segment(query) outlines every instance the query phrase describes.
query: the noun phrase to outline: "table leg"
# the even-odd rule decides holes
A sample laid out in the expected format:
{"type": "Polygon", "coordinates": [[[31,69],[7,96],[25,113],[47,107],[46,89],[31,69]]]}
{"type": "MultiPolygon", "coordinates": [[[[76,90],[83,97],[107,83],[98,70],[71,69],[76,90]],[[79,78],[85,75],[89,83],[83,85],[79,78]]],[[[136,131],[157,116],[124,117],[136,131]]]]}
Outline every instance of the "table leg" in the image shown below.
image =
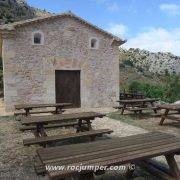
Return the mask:
{"type": "Polygon", "coordinates": [[[86,173],[88,174],[84,174],[80,175],[79,180],[94,180],[94,174],[92,173],[86,173]]]}
{"type": "MultiPolygon", "coordinates": [[[[154,107],[155,107],[154,102],[151,102],[151,106],[154,107]]],[[[157,114],[157,109],[154,109],[154,113],[157,114]]]]}
{"type": "Polygon", "coordinates": [[[166,109],[164,115],[162,115],[159,125],[163,125],[163,123],[167,116],[169,112],[169,111],[170,110],[166,109]]]}
{"type": "Polygon", "coordinates": [[[146,102],[143,102],[142,105],[142,107],[145,107],[146,106],[146,102]]]}
{"type": "Polygon", "coordinates": [[[36,130],[38,129],[34,130],[34,135],[36,138],[40,137],[39,134],[40,133],[36,130]]]}
{"type": "Polygon", "coordinates": [[[174,154],[170,154],[165,156],[166,158],[167,164],[168,162],[170,172],[172,175],[174,177],[178,179],[180,179],[180,171],[174,157],[174,154]]]}
{"type": "Polygon", "coordinates": [[[87,120],[88,129],[89,131],[92,130],[91,121],[89,120],[91,119],[87,120]]]}
{"type": "Polygon", "coordinates": [[[28,108],[29,109],[25,109],[26,113],[26,116],[29,116],[30,114],[30,109],[28,108]]]}
{"type": "Polygon", "coordinates": [[[35,134],[36,132],[36,137],[43,137],[47,136],[46,131],[45,133],[44,127],[42,123],[38,123],[36,126],[36,130],[35,134]]]}
{"type": "Polygon", "coordinates": [[[126,104],[123,104],[122,110],[121,111],[121,115],[123,115],[124,111],[126,108],[126,104]]]}
{"type": "Polygon", "coordinates": [[[78,126],[76,131],[77,133],[82,131],[82,120],[80,118],[78,121],[78,126]]]}
{"type": "Polygon", "coordinates": [[[135,166],[134,164],[129,164],[129,166],[125,174],[125,176],[127,179],[131,179],[135,170],[135,166]],[[134,167],[134,168],[130,168],[133,167],[134,167]]]}
{"type": "Polygon", "coordinates": [[[60,107],[56,107],[55,110],[55,114],[57,114],[61,113],[61,108],[60,107]]]}

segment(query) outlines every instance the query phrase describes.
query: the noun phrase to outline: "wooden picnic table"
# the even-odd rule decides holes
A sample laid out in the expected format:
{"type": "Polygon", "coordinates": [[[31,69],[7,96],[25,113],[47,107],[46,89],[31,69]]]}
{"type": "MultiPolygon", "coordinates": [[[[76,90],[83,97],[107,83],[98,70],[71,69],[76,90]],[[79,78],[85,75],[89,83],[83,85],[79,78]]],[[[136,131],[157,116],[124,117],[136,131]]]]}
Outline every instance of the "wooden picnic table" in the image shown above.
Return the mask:
{"type": "Polygon", "coordinates": [[[124,112],[124,110],[134,111],[135,113],[139,111],[141,114],[142,112],[142,110],[153,109],[155,113],[157,113],[157,109],[154,104],[154,102],[158,101],[158,99],[144,98],[146,99],[138,99],[120,100],[116,101],[119,102],[122,106],[121,114],[125,113],[124,112]],[[152,105],[149,107],[147,107],[148,104],[152,105]]]}
{"type": "Polygon", "coordinates": [[[15,105],[15,109],[18,110],[24,109],[25,111],[26,116],[29,116],[30,114],[30,110],[37,108],[42,108],[51,107],[55,107],[55,109],[54,113],[57,114],[62,112],[62,109],[71,105],[73,104],[69,103],[50,103],[48,104],[23,104],[15,105]]]}
{"type": "Polygon", "coordinates": [[[170,113],[168,112],[172,111],[174,112],[170,114],[180,114],[180,104],[162,104],[164,105],[159,105],[157,106],[161,109],[164,109],[165,111],[161,118],[159,125],[163,125],[163,121],[164,122],[166,118],[170,118],[176,120],[180,120],[180,116],[179,118],[177,117],[173,117],[169,116],[170,113]]]}
{"type": "Polygon", "coordinates": [[[88,130],[90,130],[92,129],[91,124],[91,120],[93,120],[97,117],[101,118],[105,116],[105,114],[98,113],[94,112],[81,112],[81,113],[63,114],[56,115],[38,116],[30,116],[22,118],[21,122],[23,126],[24,125],[36,125],[36,128],[34,133],[35,137],[46,136],[47,136],[46,131],[45,133],[44,125],[51,123],[59,123],[66,122],[74,120],[78,121],[78,127],[77,131],[81,131],[82,129],[83,121],[85,121],[87,122],[88,130]]]}
{"type": "Polygon", "coordinates": [[[120,98],[121,100],[132,99],[143,99],[144,97],[145,96],[141,93],[137,93],[139,92],[135,93],[121,92],[120,94],[120,98]]]}
{"type": "Polygon", "coordinates": [[[180,180],[180,173],[176,162],[173,155],[180,153],[180,139],[172,135],[160,132],[152,132],[148,133],[112,139],[97,141],[93,142],[68,145],[43,149],[43,148],[37,150],[37,154],[43,167],[58,166],[64,167],[64,169],[58,170],[52,170],[44,169],[51,179],[59,179],[69,177],[82,176],[86,179],[93,179],[93,169],[89,170],[85,170],[80,172],[74,169],[68,169],[68,166],[74,167],[81,166],[95,166],[93,167],[100,166],[107,167],[125,164],[130,163],[142,162],[147,159],[163,155],[166,157],[167,162],[169,166],[169,172],[170,176],[180,180]]]}

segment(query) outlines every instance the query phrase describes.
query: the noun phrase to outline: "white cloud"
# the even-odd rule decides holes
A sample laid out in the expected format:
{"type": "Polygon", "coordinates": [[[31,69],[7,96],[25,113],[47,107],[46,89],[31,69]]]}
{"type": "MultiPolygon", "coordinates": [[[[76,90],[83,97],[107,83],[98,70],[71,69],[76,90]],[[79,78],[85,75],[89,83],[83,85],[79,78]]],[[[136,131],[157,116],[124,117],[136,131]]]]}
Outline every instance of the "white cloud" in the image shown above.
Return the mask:
{"type": "Polygon", "coordinates": [[[112,12],[116,12],[119,11],[119,7],[117,3],[115,2],[110,3],[112,4],[107,5],[107,10],[112,12]]]}
{"type": "Polygon", "coordinates": [[[91,0],[94,1],[98,4],[105,7],[105,9],[111,12],[118,12],[119,10],[119,6],[116,2],[109,0],[91,0]]]}
{"type": "Polygon", "coordinates": [[[127,26],[126,26],[122,24],[110,23],[108,29],[107,27],[107,31],[111,32],[113,34],[122,38],[124,38],[127,34],[128,30],[127,26]]]}
{"type": "Polygon", "coordinates": [[[162,28],[152,28],[147,31],[137,34],[138,35],[134,37],[129,39],[124,45],[125,48],[136,48],[145,49],[154,52],[170,52],[177,55],[180,55],[180,28],[169,30],[162,28]]]}
{"type": "Polygon", "coordinates": [[[106,2],[108,0],[95,0],[97,3],[102,4],[106,2]]]}
{"type": "Polygon", "coordinates": [[[165,4],[160,4],[159,8],[163,11],[169,15],[174,15],[172,16],[180,15],[180,6],[176,4],[172,4],[164,3],[165,4]]]}

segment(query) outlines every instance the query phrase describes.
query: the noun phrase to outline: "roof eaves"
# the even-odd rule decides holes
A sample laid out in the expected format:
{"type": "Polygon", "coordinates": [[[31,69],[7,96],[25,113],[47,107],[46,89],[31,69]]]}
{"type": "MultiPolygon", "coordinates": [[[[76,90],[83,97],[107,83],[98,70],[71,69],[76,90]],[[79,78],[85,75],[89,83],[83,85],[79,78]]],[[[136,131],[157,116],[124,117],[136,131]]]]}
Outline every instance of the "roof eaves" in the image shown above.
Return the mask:
{"type": "Polygon", "coordinates": [[[82,23],[83,23],[89,26],[94,28],[104,34],[109,36],[110,37],[111,37],[116,41],[122,44],[126,42],[124,41],[120,38],[112,34],[111,33],[104,30],[95,25],[94,25],[78,16],[71,12],[66,12],[68,13],[55,14],[51,15],[47,15],[43,17],[39,17],[31,19],[20,21],[9,24],[1,25],[0,27],[0,31],[13,31],[18,27],[20,27],[24,25],[38,22],[43,21],[50,20],[48,19],[53,19],[61,17],[65,17],[65,16],[74,18],[82,23]]]}

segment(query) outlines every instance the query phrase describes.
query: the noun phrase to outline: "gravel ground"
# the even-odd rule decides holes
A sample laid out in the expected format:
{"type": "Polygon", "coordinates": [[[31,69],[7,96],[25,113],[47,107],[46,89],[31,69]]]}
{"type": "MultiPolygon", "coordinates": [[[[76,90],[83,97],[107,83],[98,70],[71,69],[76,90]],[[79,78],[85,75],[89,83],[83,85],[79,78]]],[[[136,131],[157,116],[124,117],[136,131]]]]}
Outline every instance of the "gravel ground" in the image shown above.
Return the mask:
{"type": "MultiPolygon", "coordinates": [[[[33,156],[38,146],[24,147],[22,143],[22,139],[28,137],[33,137],[33,133],[22,133],[18,130],[18,126],[19,122],[15,121],[13,117],[9,116],[10,117],[0,117],[0,179],[5,179],[9,177],[10,178],[26,180],[27,179],[47,179],[47,177],[36,176],[33,166],[33,156]]],[[[120,137],[144,133],[148,131],[142,128],[128,124],[124,122],[119,121],[106,117],[102,118],[98,118],[94,121],[92,125],[94,129],[107,128],[114,130],[111,136],[114,137],[120,137]]],[[[121,174],[122,173],[116,172],[108,172],[101,176],[96,177],[96,179],[110,180],[110,179],[114,180],[119,179],[124,179],[121,174]]],[[[83,109],[69,110],[65,113],[84,111],[94,111],[104,113],[108,113],[114,111],[112,108],[98,108],[94,109],[83,109]]],[[[141,170],[137,170],[136,177],[135,175],[134,179],[158,179],[151,176],[147,173],[141,170]]],[[[47,132],[49,135],[54,134],[61,134],[73,132],[75,131],[72,129],[59,129],[57,130],[51,130],[47,132]]]]}
{"type": "Polygon", "coordinates": [[[123,122],[119,121],[115,121],[115,120],[108,117],[104,117],[103,119],[97,118],[97,120],[95,120],[92,124],[93,128],[96,129],[104,129],[102,128],[107,129],[105,128],[110,129],[114,130],[114,131],[111,135],[111,136],[120,137],[132,135],[146,133],[147,131],[141,128],[133,126],[123,122]]]}

